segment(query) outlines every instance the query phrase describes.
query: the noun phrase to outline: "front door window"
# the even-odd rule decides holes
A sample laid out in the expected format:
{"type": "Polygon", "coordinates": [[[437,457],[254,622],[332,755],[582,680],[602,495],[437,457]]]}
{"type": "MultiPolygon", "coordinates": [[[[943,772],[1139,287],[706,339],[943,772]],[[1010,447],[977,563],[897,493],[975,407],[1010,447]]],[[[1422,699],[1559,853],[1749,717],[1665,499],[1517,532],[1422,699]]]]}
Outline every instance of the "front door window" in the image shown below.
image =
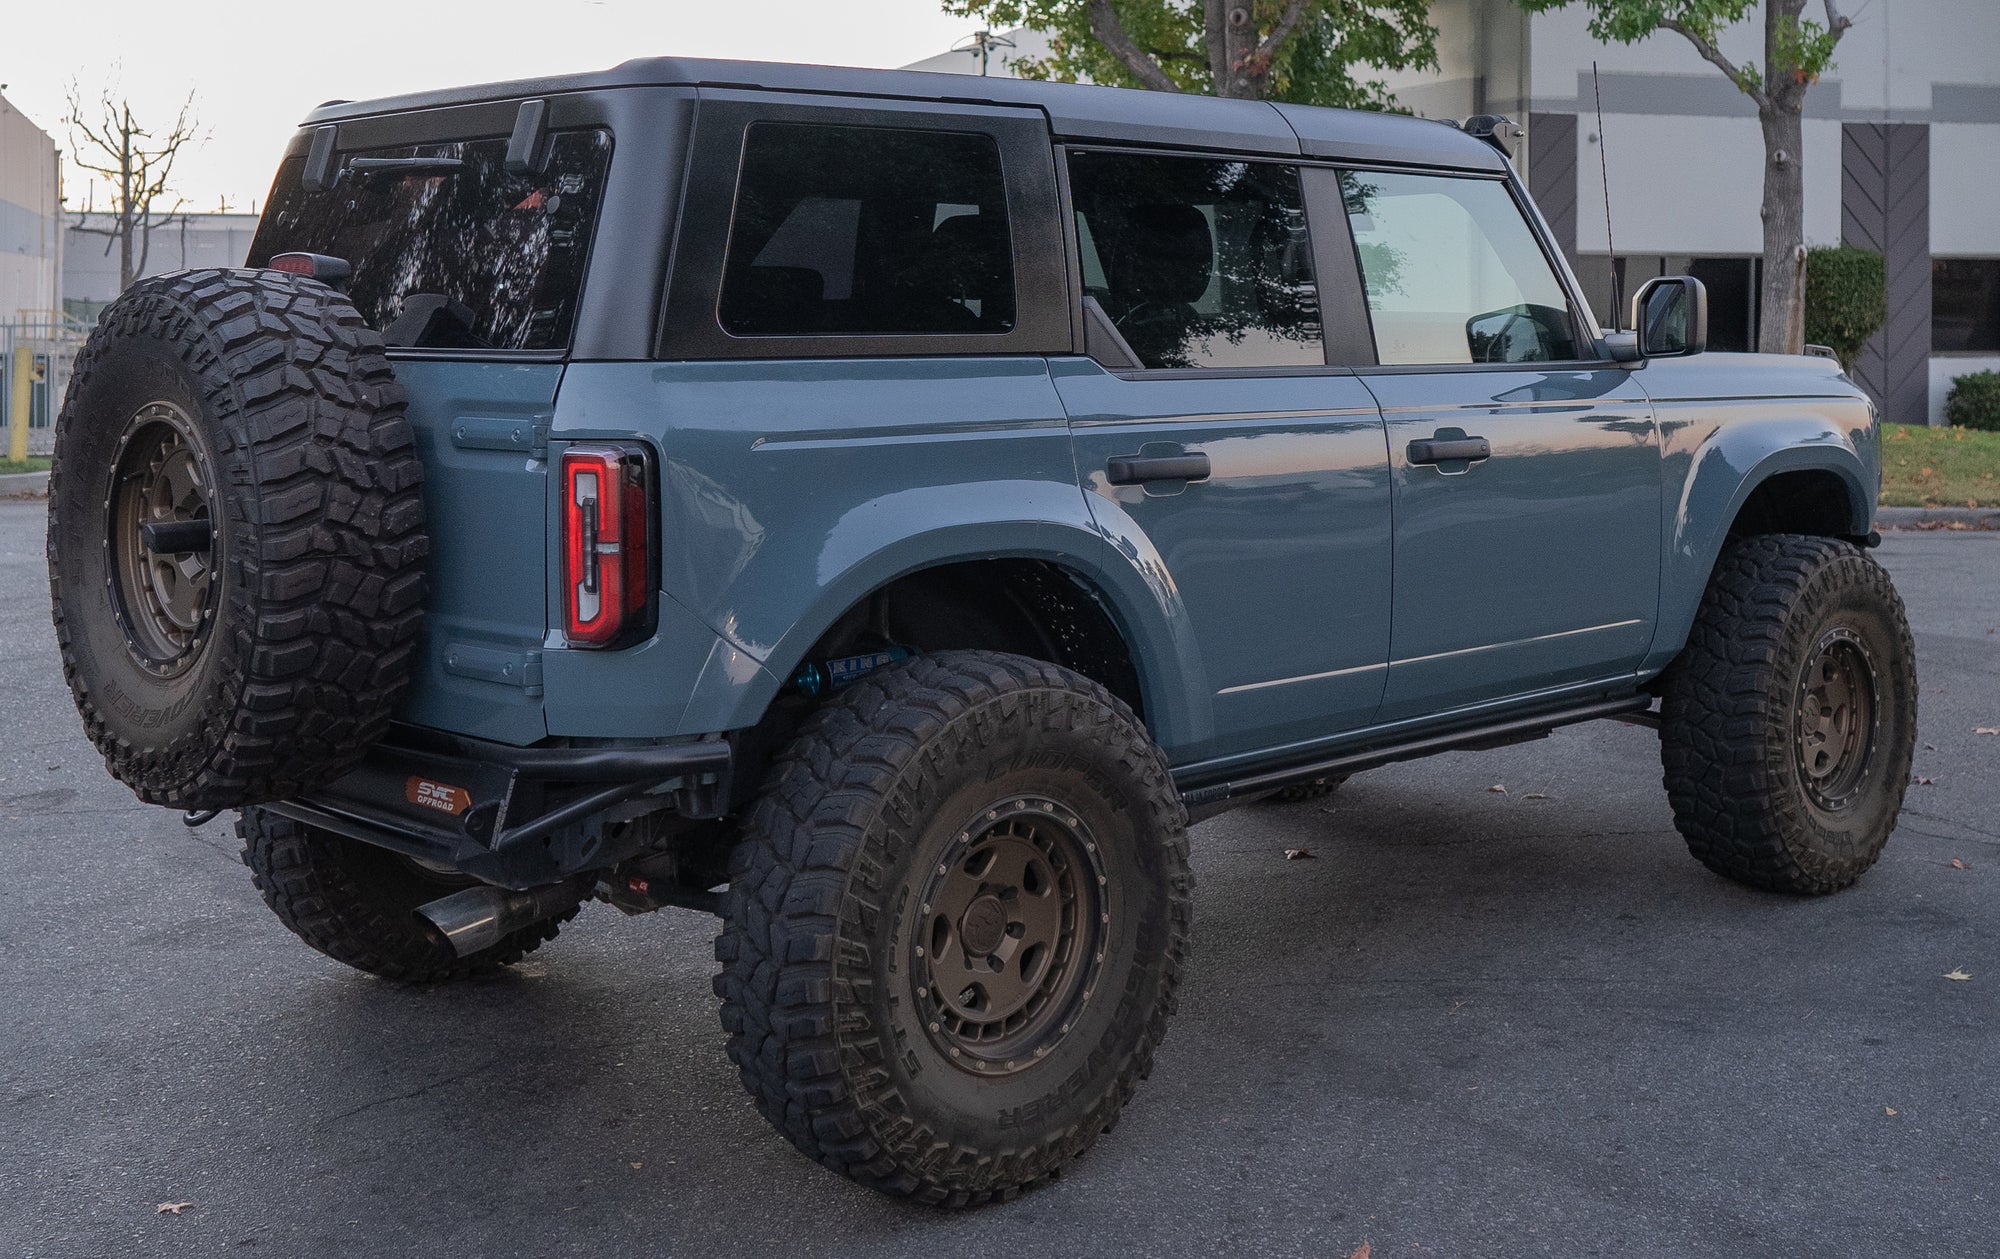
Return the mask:
{"type": "Polygon", "coordinates": [[[1563,287],[1506,186],[1497,180],[1387,172],[1345,171],[1339,177],[1382,365],[1430,365],[1574,361],[1580,357],[1575,326],[1563,287]]]}

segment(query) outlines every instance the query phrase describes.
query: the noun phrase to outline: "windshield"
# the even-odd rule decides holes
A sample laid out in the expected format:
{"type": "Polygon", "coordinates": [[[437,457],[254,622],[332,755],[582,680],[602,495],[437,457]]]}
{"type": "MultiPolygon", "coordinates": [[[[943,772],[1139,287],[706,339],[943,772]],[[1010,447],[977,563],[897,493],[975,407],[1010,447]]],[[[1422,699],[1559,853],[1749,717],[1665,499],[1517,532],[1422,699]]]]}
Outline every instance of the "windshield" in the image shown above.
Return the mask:
{"type": "Polygon", "coordinates": [[[541,172],[509,172],[505,165],[505,138],[371,150],[345,158],[435,159],[431,165],[358,171],[345,166],[331,190],[311,194],[302,187],[303,157],[283,162],[247,262],[262,267],[276,254],[305,251],[344,259],[353,269],[346,291],[362,315],[394,347],[553,351],[568,346],[611,149],[608,131],[555,134],[546,166],[541,172]]]}

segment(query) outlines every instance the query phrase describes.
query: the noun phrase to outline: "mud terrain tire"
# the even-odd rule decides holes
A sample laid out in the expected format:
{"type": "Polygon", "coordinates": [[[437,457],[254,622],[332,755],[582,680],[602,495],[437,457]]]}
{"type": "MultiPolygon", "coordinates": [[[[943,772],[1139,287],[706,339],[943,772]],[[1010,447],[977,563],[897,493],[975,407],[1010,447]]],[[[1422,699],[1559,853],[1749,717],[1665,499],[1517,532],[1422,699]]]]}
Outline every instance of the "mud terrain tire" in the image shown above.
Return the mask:
{"type": "Polygon", "coordinates": [[[524,927],[471,957],[459,957],[438,930],[416,914],[418,906],[475,885],[473,880],[429,871],[388,850],[312,827],[253,807],[242,811],[236,828],[243,845],[242,857],[266,903],[288,929],[322,954],[351,967],[389,979],[415,983],[432,983],[486,974],[516,962],[555,936],[577,910],[524,927]]]}
{"type": "Polygon", "coordinates": [[[988,651],[949,651],[890,666],[860,680],[816,713],[773,767],[733,854],[717,986],[730,1054],[763,1115],[809,1157],[868,1186],[933,1204],[960,1207],[1005,1198],[1057,1172],[1109,1129],[1149,1066],[1172,1010],[1187,951],[1191,912],[1184,811],[1163,757],[1129,710],[1096,683],[1051,664],[988,651]]]}
{"type": "Polygon", "coordinates": [[[1665,676],[1661,736],[1665,783],[1677,825],[1695,857],[1719,875],[1762,890],[1816,895],[1837,891],[1853,883],[1877,860],[1893,828],[1906,790],[1916,737],[1917,687],[1913,644],[1902,603],[1885,571],[1858,547],[1836,539],[1776,534],[1735,539],[1724,549],[1685,647],[1665,676]]]}
{"type": "Polygon", "coordinates": [[[197,270],[140,280],[107,309],[79,358],[56,429],[47,547],[53,606],[64,671],[87,731],[112,773],[150,803],[196,810],[297,796],[335,778],[378,739],[413,674],[427,556],[419,458],[384,344],[342,295],[311,279],[268,270],[197,270]]]}

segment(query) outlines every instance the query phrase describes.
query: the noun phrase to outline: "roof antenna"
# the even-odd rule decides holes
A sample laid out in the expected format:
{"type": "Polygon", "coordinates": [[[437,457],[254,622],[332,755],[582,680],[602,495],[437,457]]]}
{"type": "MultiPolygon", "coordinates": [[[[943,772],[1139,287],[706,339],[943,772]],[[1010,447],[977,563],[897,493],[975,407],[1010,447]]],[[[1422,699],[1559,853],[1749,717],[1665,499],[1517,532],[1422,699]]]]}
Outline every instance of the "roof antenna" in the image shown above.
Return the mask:
{"type": "Polygon", "coordinates": [[[1607,144],[1603,121],[1597,62],[1592,60],[1592,73],[1603,196],[1605,208],[1608,258],[1612,296],[1612,325],[1614,330],[1619,329],[1623,307],[1621,277],[1613,239],[1611,202],[1609,197],[1607,144]]]}

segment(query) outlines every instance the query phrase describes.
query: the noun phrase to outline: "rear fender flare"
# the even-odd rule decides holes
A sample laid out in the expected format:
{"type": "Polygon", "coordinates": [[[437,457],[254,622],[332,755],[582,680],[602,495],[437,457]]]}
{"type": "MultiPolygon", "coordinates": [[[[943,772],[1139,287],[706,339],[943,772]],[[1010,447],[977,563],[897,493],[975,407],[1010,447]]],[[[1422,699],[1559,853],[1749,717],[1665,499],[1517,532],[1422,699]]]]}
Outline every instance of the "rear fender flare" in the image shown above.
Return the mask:
{"type": "Polygon", "coordinates": [[[1076,487],[998,481],[974,486],[920,487],[885,495],[842,517],[815,556],[814,573],[788,576],[763,572],[755,561],[738,576],[740,589],[799,593],[733,610],[722,627],[725,638],[700,676],[682,723],[688,733],[753,727],[820,638],[851,608],[891,582],[924,570],[959,563],[1006,558],[1042,560],[1063,570],[1099,601],[1124,639],[1138,676],[1148,724],[1156,741],[1169,750],[1197,745],[1212,734],[1213,719],[1206,676],[1185,608],[1157,553],[1119,538],[1109,544],[1088,519],[1076,487]],[[1020,507],[1045,496],[1056,487],[1075,505],[1076,519],[1021,519],[1020,507]],[[952,522],[905,533],[908,521],[947,519],[952,522]]]}

